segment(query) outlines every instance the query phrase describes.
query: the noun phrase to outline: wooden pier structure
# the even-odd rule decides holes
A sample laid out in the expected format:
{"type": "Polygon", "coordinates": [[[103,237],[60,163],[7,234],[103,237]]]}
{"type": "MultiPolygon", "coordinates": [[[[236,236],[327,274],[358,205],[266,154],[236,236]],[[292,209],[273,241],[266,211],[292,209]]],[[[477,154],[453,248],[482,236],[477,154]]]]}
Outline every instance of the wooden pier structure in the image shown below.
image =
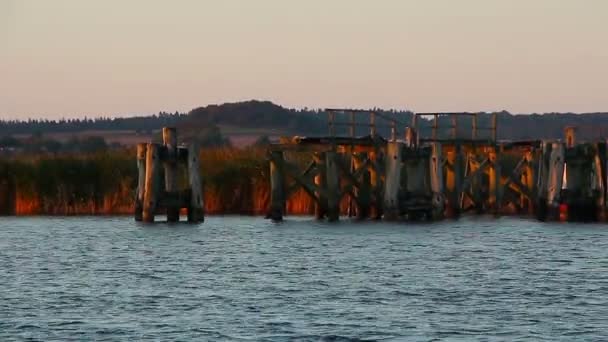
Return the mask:
{"type": "Polygon", "coordinates": [[[279,221],[284,217],[287,198],[298,189],[302,189],[315,201],[315,217],[336,222],[343,213],[360,219],[411,220],[436,220],[468,213],[500,215],[530,215],[545,220],[598,221],[606,218],[607,142],[577,142],[575,127],[566,128],[564,141],[498,141],[498,114],[483,115],[484,123],[480,124],[481,115],[476,113],[414,113],[409,124],[400,122],[389,114],[363,110],[327,109],[329,135],[321,137],[299,137],[283,138],[269,147],[271,201],[268,218],[279,221]],[[347,204],[346,213],[340,209],[345,200],[347,204]],[[379,131],[388,132],[386,139],[379,131]],[[431,135],[423,136],[425,129],[431,135]],[[363,122],[356,118],[365,116],[363,122]]]}
{"type": "Polygon", "coordinates": [[[135,220],[151,223],[155,221],[155,215],[165,213],[169,222],[178,222],[181,208],[187,210],[187,222],[196,223],[204,221],[204,213],[203,198],[200,175],[199,154],[199,147],[195,142],[187,146],[178,146],[176,129],[165,127],[162,131],[163,144],[151,143],[141,143],[137,145],[138,184],[135,199],[135,220]],[[187,186],[183,188],[178,187],[180,170],[187,172],[187,186]]]}

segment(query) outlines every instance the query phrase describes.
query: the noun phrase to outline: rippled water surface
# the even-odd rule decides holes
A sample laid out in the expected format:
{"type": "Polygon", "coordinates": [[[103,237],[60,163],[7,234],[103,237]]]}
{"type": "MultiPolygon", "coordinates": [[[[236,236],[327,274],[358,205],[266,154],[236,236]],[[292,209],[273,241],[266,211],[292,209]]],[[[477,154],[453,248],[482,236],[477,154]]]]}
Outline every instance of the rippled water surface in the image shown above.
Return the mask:
{"type": "Polygon", "coordinates": [[[591,341],[608,339],[608,225],[543,224],[527,220],[474,218],[418,225],[342,221],[338,224],[318,223],[310,219],[293,218],[279,224],[252,217],[212,217],[199,226],[157,224],[152,226],[137,225],[129,218],[0,218],[0,340],[255,340],[420,340],[536,340],[591,341]]]}

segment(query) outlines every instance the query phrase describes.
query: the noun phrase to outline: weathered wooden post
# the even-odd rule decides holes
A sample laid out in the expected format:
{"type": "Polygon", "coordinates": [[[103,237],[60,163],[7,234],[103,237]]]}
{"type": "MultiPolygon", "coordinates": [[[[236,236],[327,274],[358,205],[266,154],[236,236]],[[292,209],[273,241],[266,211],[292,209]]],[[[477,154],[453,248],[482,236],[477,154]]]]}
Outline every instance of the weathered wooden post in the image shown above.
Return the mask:
{"type": "Polygon", "coordinates": [[[383,202],[384,219],[389,220],[397,220],[400,214],[400,206],[399,199],[401,180],[402,162],[403,160],[402,155],[404,144],[401,142],[392,141],[387,143],[386,150],[386,167],[384,189],[384,204],[383,202]]]}
{"type": "Polygon", "coordinates": [[[378,153],[377,148],[375,151],[369,152],[369,156],[371,164],[370,169],[370,182],[372,190],[374,201],[374,205],[372,213],[372,219],[378,220],[382,218],[383,214],[383,205],[381,195],[381,183],[380,176],[378,170],[378,153]]]}
{"type": "Polygon", "coordinates": [[[488,169],[489,191],[489,202],[494,210],[494,214],[498,215],[500,211],[501,201],[501,167],[499,161],[499,150],[496,146],[489,154],[489,159],[490,165],[488,169]]]}
{"type": "Polygon", "coordinates": [[[405,145],[410,148],[416,148],[418,145],[418,141],[417,134],[414,128],[410,127],[406,127],[405,130],[405,145]]]}
{"type": "Polygon", "coordinates": [[[145,222],[154,222],[154,217],[158,204],[160,186],[160,145],[153,143],[148,143],[146,149],[145,184],[145,188],[142,219],[145,222]]]}
{"type": "Polygon", "coordinates": [[[188,152],[188,175],[190,191],[190,201],[187,208],[187,220],[191,223],[198,223],[204,221],[204,199],[202,191],[202,185],[200,171],[200,155],[198,143],[194,142],[189,145],[188,152]]]}
{"type": "Polygon", "coordinates": [[[433,211],[432,215],[434,220],[442,218],[444,213],[445,203],[443,192],[443,166],[442,147],[439,142],[434,142],[432,145],[432,152],[429,160],[430,182],[433,199],[432,198],[433,211]]]}
{"type": "Polygon", "coordinates": [[[461,209],[461,199],[463,182],[464,168],[464,160],[462,151],[462,147],[460,143],[456,143],[454,150],[454,159],[452,164],[453,170],[454,184],[452,196],[450,201],[451,205],[452,215],[459,218],[461,209]]]}
{"type": "Polygon", "coordinates": [[[606,185],[604,180],[605,178],[605,171],[604,167],[606,163],[606,146],[605,142],[595,143],[595,152],[593,169],[594,179],[592,180],[593,184],[593,189],[595,193],[596,199],[595,203],[597,212],[596,217],[598,221],[605,221],[606,217],[606,185]]]}
{"type": "Polygon", "coordinates": [[[576,128],[572,126],[567,126],[569,127],[565,127],[564,131],[566,148],[573,148],[576,144],[576,128]]]}
{"type": "Polygon", "coordinates": [[[275,221],[280,221],[283,219],[285,204],[284,176],[283,169],[283,160],[284,156],[282,151],[272,151],[270,159],[270,170],[271,192],[271,200],[269,218],[275,221]]]}
{"type": "Polygon", "coordinates": [[[356,198],[357,206],[357,219],[364,219],[368,217],[370,212],[371,198],[371,190],[370,173],[368,169],[362,170],[361,169],[365,164],[367,160],[367,154],[364,152],[362,152],[357,155],[353,157],[353,161],[355,172],[360,172],[360,176],[358,178],[359,185],[354,190],[356,198]]]}
{"type": "MultiPolygon", "coordinates": [[[[170,197],[177,198],[177,136],[176,129],[172,127],[163,127],[162,132],[163,143],[165,147],[165,154],[163,162],[165,178],[165,190],[170,197]]],[[[175,222],[179,221],[179,207],[172,204],[167,206],[166,210],[167,212],[167,222],[175,222]]]]}
{"type": "Polygon", "coordinates": [[[135,202],[135,211],[134,215],[136,221],[142,221],[143,209],[144,198],[145,190],[146,168],[146,151],[147,147],[145,143],[138,143],[137,146],[136,156],[138,172],[138,182],[136,191],[135,202]]]}
{"type": "Polygon", "coordinates": [[[338,221],[340,213],[340,189],[339,172],[337,162],[338,154],[334,151],[329,151],[325,153],[326,161],[326,180],[327,202],[327,217],[330,222],[338,221]]]}
{"type": "Polygon", "coordinates": [[[324,193],[324,189],[326,188],[326,169],[325,162],[326,157],[324,152],[314,152],[314,158],[316,165],[317,172],[314,178],[315,187],[319,190],[315,191],[315,197],[318,199],[315,202],[315,216],[318,220],[322,219],[326,216],[327,212],[327,198],[324,193]]]}
{"type": "Polygon", "coordinates": [[[534,181],[534,170],[532,166],[534,160],[533,155],[531,151],[526,151],[524,157],[524,163],[522,172],[521,177],[521,183],[525,186],[528,191],[528,195],[521,194],[520,201],[520,206],[523,210],[524,207],[527,211],[532,216],[534,208],[531,199],[526,197],[534,193],[535,186],[534,181]]]}
{"type": "Polygon", "coordinates": [[[559,215],[559,208],[561,197],[561,192],[563,184],[565,165],[565,148],[564,144],[560,142],[557,142],[552,144],[551,152],[549,162],[547,192],[547,204],[550,216],[553,218],[559,215]]]}

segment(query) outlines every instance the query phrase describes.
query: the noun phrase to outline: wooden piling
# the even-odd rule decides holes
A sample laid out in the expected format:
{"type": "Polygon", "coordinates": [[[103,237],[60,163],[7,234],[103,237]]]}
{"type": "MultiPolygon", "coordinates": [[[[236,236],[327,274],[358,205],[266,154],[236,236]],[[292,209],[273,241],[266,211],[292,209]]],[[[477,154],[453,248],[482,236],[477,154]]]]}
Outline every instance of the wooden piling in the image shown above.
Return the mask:
{"type": "Polygon", "coordinates": [[[327,217],[330,222],[338,221],[340,213],[340,189],[339,172],[337,162],[338,154],[332,150],[325,153],[326,161],[326,180],[327,202],[327,217]]]}
{"type": "Polygon", "coordinates": [[[373,210],[369,210],[373,219],[377,220],[381,219],[383,215],[383,211],[381,193],[381,181],[379,173],[377,168],[378,164],[378,151],[369,152],[369,157],[372,165],[371,165],[369,170],[370,174],[370,181],[374,202],[373,210]]]}
{"type": "Polygon", "coordinates": [[[314,158],[316,165],[317,172],[314,178],[314,182],[317,189],[315,192],[315,196],[317,200],[315,202],[315,215],[316,219],[321,220],[326,216],[327,210],[327,198],[324,193],[323,189],[325,189],[326,185],[326,181],[325,152],[318,152],[314,154],[314,158]]]}
{"type": "Polygon", "coordinates": [[[567,126],[569,127],[565,127],[564,132],[566,148],[573,148],[576,144],[576,131],[575,127],[571,126],[567,126]]]}
{"type": "MultiPolygon", "coordinates": [[[[163,162],[165,179],[165,191],[169,194],[177,194],[177,136],[176,129],[172,127],[163,127],[162,132],[163,143],[165,147],[165,154],[163,162]]],[[[175,222],[179,221],[179,207],[172,205],[166,207],[167,215],[167,222],[175,222]]]]}
{"type": "Polygon", "coordinates": [[[387,142],[386,151],[386,159],[385,157],[386,166],[384,188],[384,201],[383,203],[384,219],[389,220],[396,220],[400,214],[400,206],[399,199],[401,179],[403,142],[387,142]]]}
{"type": "Polygon", "coordinates": [[[452,215],[459,218],[461,210],[461,198],[463,189],[464,163],[464,158],[461,144],[456,143],[454,151],[454,160],[452,166],[453,168],[454,184],[452,196],[450,200],[451,204],[452,215]]]}
{"type": "Polygon", "coordinates": [[[432,152],[429,160],[430,182],[433,199],[432,200],[433,209],[432,216],[433,219],[438,219],[442,218],[444,213],[445,203],[443,192],[443,168],[442,147],[440,143],[434,142],[432,145],[432,152]]]}
{"type": "Polygon", "coordinates": [[[271,192],[271,200],[269,218],[275,221],[280,221],[283,219],[285,204],[284,176],[283,171],[283,163],[284,159],[282,151],[272,151],[270,161],[270,170],[271,192]]]}
{"type": "Polygon", "coordinates": [[[499,153],[498,148],[494,148],[494,150],[489,153],[489,157],[490,165],[488,169],[488,177],[489,197],[488,201],[492,208],[495,215],[499,215],[501,204],[501,166],[499,160],[499,153]]]}
{"type": "Polygon", "coordinates": [[[552,144],[551,152],[549,162],[547,193],[547,203],[550,211],[553,211],[552,215],[556,212],[560,203],[560,198],[564,175],[565,163],[565,148],[564,144],[560,142],[557,142],[552,144]]]}
{"type": "Polygon", "coordinates": [[[202,191],[202,185],[200,169],[200,155],[198,143],[190,143],[188,150],[188,175],[190,191],[191,195],[189,204],[187,208],[187,220],[191,223],[198,223],[204,221],[204,197],[202,191]]]}
{"type": "Polygon", "coordinates": [[[145,222],[154,222],[154,217],[158,204],[160,189],[159,187],[160,183],[160,145],[152,143],[148,143],[146,146],[145,186],[142,220],[145,222]]]}
{"type": "Polygon", "coordinates": [[[138,143],[137,146],[136,158],[138,171],[138,182],[136,191],[135,210],[134,215],[136,221],[142,221],[143,209],[144,198],[145,190],[146,168],[146,150],[147,148],[146,143],[138,143]]]}
{"type": "MultiPolygon", "coordinates": [[[[367,218],[370,212],[371,196],[371,190],[370,173],[368,169],[362,170],[360,175],[357,180],[359,184],[354,190],[357,206],[357,218],[361,220],[367,218]]],[[[353,157],[353,162],[355,171],[360,170],[367,161],[367,154],[364,152],[362,152],[357,155],[353,157]]]]}

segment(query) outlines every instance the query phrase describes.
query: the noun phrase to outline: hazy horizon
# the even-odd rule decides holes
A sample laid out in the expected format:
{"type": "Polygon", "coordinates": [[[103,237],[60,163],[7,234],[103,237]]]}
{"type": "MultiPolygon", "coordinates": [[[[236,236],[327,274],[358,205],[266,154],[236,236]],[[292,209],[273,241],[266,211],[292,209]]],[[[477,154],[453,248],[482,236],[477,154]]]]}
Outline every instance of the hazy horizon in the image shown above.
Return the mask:
{"type": "Polygon", "coordinates": [[[168,111],[187,112],[194,107],[253,99],[270,101],[291,108],[357,107],[364,108],[378,107],[418,111],[508,111],[513,113],[548,112],[608,112],[608,47],[605,43],[608,27],[604,21],[608,2],[599,0],[581,2],[541,0],[531,2],[522,0],[491,2],[482,0],[440,1],[387,0],[383,2],[334,0],[330,2],[317,0],[295,3],[278,0],[240,1],[235,0],[154,2],[141,0],[88,2],[73,0],[36,1],[30,0],[0,0],[0,119],[8,119],[142,115],[168,111]]]}

